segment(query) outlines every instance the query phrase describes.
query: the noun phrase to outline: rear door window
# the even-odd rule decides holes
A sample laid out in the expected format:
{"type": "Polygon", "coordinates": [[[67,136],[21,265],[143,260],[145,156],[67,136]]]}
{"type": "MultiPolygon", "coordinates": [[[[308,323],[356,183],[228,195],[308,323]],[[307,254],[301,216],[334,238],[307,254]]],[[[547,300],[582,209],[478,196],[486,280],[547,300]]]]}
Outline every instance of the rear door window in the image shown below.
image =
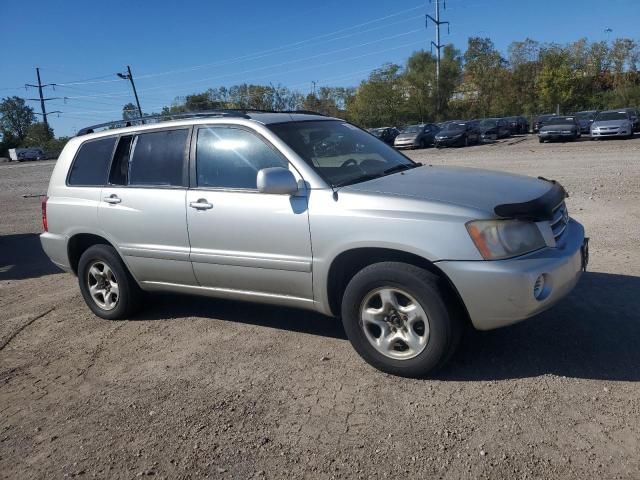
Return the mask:
{"type": "Polygon", "coordinates": [[[72,186],[103,186],[107,180],[109,166],[116,140],[115,136],[86,142],[81,145],[72,166],[67,183],[72,186]]]}
{"type": "Polygon", "coordinates": [[[131,150],[128,174],[128,185],[133,186],[185,186],[185,170],[186,148],[189,132],[188,128],[179,130],[166,130],[141,134],[135,137],[131,146],[131,150]]]}

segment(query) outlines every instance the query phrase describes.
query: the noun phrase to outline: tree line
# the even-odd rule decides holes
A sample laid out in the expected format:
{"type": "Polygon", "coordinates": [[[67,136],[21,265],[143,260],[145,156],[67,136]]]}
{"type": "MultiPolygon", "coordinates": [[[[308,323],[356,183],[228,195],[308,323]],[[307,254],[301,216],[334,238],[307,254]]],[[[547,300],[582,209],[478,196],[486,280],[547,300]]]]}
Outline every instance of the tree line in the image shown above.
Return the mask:
{"type": "MultiPolygon", "coordinates": [[[[432,121],[518,115],[532,116],[552,112],[569,113],[581,110],[598,110],[640,105],[640,43],[632,39],[620,38],[609,43],[604,41],[594,42],[582,39],[567,44],[543,43],[530,39],[512,42],[508,48],[506,56],[500,53],[489,38],[470,37],[464,53],[450,45],[444,47],[441,60],[440,81],[436,83],[436,56],[429,51],[421,50],[413,53],[404,64],[389,63],[377,68],[357,87],[321,87],[315,92],[305,95],[282,86],[246,84],[215,88],[176,99],[173,104],[164,108],[164,113],[225,108],[284,110],[306,109],[341,117],[365,127],[373,127],[432,121]]],[[[134,110],[131,104],[124,109],[134,110]]]]}
{"type": "MultiPolygon", "coordinates": [[[[640,106],[640,42],[627,38],[619,38],[611,42],[591,42],[584,38],[567,44],[543,43],[530,39],[512,42],[504,54],[497,50],[490,38],[470,37],[464,52],[451,45],[444,46],[441,60],[440,81],[436,83],[436,57],[432,52],[421,50],[414,52],[403,64],[391,63],[381,65],[356,87],[324,86],[307,94],[279,85],[244,84],[211,88],[176,99],[156,114],[167,114],[218,109],[310,110],[344,118],[363,127],[394,126],[417,122],[518,115],[529,116],[558,111],[565,113],[589,109],[602,109],[640,106]]],[[[36,120],[33,110],[18,97],[9,97],[0,102],[0,155],[6,155],[6,149],[18,146],[56,146],[52,131],[36,120]]],[[[135,118],[138,112],[134,104],[126,104],[123,109],[123,119],[135,118]]]]}

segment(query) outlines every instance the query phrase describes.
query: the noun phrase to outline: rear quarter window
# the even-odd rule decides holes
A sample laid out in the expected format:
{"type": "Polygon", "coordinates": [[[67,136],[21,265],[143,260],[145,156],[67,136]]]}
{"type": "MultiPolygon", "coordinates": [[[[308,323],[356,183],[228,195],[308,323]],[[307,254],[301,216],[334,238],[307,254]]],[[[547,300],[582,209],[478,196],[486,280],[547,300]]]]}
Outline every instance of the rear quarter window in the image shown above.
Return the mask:
{"type": "Polygon", "coordinates": [[[111,137],[86,142],[81,145],[71,167],[68,179],[68,185],[73,186],[103,186],[106,182],[113,149],[116,141],[116,137],[111,137]]]}

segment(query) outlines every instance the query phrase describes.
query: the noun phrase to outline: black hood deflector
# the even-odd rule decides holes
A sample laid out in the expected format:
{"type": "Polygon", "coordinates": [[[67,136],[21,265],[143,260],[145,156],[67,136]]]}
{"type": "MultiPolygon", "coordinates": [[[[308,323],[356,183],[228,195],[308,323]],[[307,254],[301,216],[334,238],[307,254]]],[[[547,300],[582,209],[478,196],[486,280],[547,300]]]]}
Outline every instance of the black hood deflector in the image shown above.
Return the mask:
{"type": "Polygon", "coordinates": [[[542,180],[549,182],[551,186],[550,190],[538,198],[525,202],[520,203],[502,204],[495,207],[494,212],[501,217],[532,221],[540,221],[551,220],[553,217],[553,211],[568,195],[564,188],[559,183],[554,180],[548,180],[542,177],[538,177],[542,180]]]}

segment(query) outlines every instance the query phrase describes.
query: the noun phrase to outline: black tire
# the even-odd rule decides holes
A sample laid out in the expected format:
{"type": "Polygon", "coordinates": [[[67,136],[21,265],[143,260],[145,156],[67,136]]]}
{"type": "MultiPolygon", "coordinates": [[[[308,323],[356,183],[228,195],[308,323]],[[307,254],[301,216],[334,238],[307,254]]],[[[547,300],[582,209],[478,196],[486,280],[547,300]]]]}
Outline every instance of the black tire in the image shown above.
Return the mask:
{"type": "Polygon", "coordinates": [[[442,285],[443,280],[428,271],[410,264],[395,262],[381,262],[366,267],[354,276],[345,289],[341,309],[343,326],[348,337],[356,351],[367,363],[384,372],[405,377],[421,378],[445,364],[455,351],[460,339],[463,322],[458,303],[442,285]],[[397,288],[407,292],[417,301],[427,315],[428,320],[429,334],[426,346],[420,353],[412,358],[399,360],[385,355],[374,348],[365,334],[360,317],[363,300],[372,292],[383,287],[397,288]]]}
{"type": "Polygon", "coordinates": [[[544,143],[544,141],[540,136],[539,139],[539,143],[544,143]]]}
{"type": "Polygon", "coordinates": [[[421,139],[419,143],[419,148],[422,149],[426,148],[426,141],[425,143],[424,139],[421,139]]]}
{"type": "Polygon", "coordinates": [[[468,136],[465,136],[464,145],[464,147],[468,147],[470,143],[469,144],[469,140],[468,136]]]}
{"type": "Polygon", "coordinates": [[[88,248],[80,258],[78,266],[78,280],[80,289],[85,302],[95,315],[108,320],[117,320],[129,318],[140,307],[142,292],[138,285],[131,275],[120,257],[114,248],[108,245],[99,244],[88,248]],[[101,262],[109,267],[116,279],[119,291],[115,306],[111,309],[106,309],[99,306],[91,295],[88,277],[90,268],[96,262],[101,262]]]}

